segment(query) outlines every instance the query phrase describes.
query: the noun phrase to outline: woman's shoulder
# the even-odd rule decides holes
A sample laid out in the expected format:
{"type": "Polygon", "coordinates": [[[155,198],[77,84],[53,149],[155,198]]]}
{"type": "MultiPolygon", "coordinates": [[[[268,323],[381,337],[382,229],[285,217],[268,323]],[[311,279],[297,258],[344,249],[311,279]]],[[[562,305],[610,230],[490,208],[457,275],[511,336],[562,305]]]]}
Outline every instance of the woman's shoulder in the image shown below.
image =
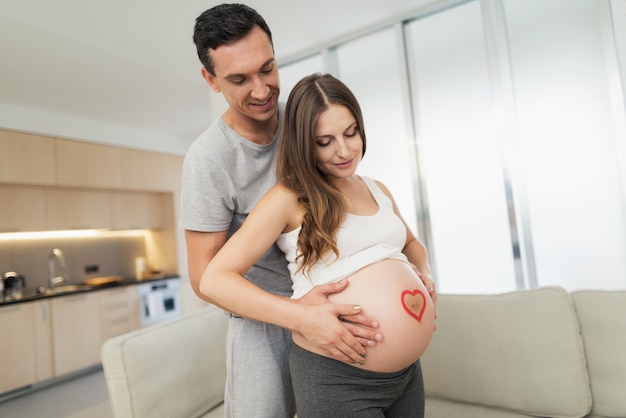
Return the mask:
{"type": "Polygon", "coordinates": [[[270,193],[277,198],[280,198],[286,200],[292,200],[297,202],[297,195],[292,189],[288,187],[284,181],[280,180],[268,191],[268,195],[270,193]]]}
{"type": "Polygon", "coordinates": [[[269,201],[276,210],[293,212],[298,210],[300,207],[297,194],[283,182],[279,181],[267,191],[262,200],[269,201]]]}
{"type": "Polygon", "coordinates": [[[281,208],[286,206],[291,207],[295,204],[297,204],[297,198],[294,193],[290,190],[284,185],[280,183],[277,183],[269,189],[262,197],[259,201],[256,206],[268,206],[275,209],[272,210],[280,210],[281,208]]]}
{"type": "Polygon", "coordinates": [[[292,230],[298,227],[302,224],[304,213],[304,207],[299,203],[298,195],[283,182],[280,181],[270,189],[266,195],[267,198],[272,202],[272,206],[277,214],[281,214],[286,220],[286,227],[283,232],[292,230]]]}

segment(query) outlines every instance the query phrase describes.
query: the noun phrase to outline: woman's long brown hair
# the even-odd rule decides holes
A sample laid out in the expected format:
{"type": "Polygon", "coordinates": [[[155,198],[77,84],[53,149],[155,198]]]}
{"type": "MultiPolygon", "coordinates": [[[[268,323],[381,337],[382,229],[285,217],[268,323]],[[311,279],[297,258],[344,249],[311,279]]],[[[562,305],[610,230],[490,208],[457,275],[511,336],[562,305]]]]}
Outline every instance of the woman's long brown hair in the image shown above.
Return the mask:
{"type": "Polygon", "coordinates": [[[314,74],[301,79],[290,93],[286,106],[277,152],[276,169],[277,178],[298,195],[299,202],[305,210],[301,231],[298,238],[297,246],[300,253],[297,260],[299,271],[304,270],[306,275],[315,263],[321,261],[325,253],[332,251],[337,257],[339,253],[336,243],[336,234],[347,213],[347,203],[341,193],[316,166],[315,153],[315,126],[320,115],[332,104],[338,104],[347,107],[357,121],[357,129],[363,141],[363,154],[365,153],[366,143],[362,113],[356,98],[346,85],[329,74],[314,74]]]}

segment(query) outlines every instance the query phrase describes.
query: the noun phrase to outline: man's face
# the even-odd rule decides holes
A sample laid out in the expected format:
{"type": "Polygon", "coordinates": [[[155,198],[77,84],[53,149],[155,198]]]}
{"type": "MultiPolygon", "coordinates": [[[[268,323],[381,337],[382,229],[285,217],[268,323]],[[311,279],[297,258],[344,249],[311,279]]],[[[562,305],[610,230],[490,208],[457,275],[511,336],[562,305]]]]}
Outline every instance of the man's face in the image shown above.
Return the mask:
{"type": "Polygon", "coordinates": [[[278,70],[271,43],[266,33],[256,25],[245,37],[231,44],[221,46],[214,50],[209,51],[214,64],[215,77],[211,75],[203,68],[202,75],[214,91],[222,92],[234,116],[247,118],[261,122],[266,121],[275,116],[278,110],[278,99],[280,88],[278,70]]]}

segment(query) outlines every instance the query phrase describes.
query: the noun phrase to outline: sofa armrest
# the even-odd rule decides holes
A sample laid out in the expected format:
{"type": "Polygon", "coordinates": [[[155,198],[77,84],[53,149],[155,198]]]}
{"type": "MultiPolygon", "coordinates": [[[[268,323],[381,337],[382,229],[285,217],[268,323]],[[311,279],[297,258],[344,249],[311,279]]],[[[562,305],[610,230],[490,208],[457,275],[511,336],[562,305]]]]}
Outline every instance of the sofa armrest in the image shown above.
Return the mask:
{"type": "Polygon", "coordinates": [[[586,354],[593,398],[592,416],[613,417],[626,417],[626,291],[616,291],[586,290],[572,293],[579,321],[586,354]]]}
{"type": "Polygon", "coordinates": [[[105,342],[102,348],[102,362],[111,404],[114,416],[120,418],[199,417],[223,402],[226,371],[226,344],[227,316],[220,310],[211,306],[185,316],[115,337],[105,342]]]}

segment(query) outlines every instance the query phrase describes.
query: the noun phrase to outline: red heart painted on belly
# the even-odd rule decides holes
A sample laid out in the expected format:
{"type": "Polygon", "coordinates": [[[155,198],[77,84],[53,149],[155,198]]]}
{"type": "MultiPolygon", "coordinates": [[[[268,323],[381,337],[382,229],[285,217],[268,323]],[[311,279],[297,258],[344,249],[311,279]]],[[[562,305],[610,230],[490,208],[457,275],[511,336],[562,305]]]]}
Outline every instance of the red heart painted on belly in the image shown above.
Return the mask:
{"type": "Polygon", "coordinates": [[[402,292],[401,299],[402,305],[406,312],[420,322],[422,318],[426,308],[426,298],[423,292],[418,289],[412,291],[406,290],[402,292]]]}

